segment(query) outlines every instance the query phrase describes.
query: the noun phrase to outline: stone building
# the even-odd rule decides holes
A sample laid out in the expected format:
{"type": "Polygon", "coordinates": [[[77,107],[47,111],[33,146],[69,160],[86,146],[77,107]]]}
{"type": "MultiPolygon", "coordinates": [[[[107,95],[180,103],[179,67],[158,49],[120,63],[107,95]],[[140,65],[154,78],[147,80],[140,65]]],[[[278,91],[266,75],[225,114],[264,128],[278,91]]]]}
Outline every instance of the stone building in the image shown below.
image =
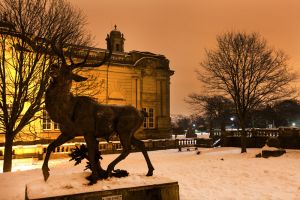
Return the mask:
{"type": "MultiPolygon", "coordinates": [[[[98,84],[102,89],[98,88],[101,92],[96,97],[99,102],[107,104],[112,104],[123,105],[128,104],[132,105],[138,109],[146,111],[149,116],[145,118],[144,125],[144,133],[138,136],[145,139],[148,138],[169,138],[171,125],[170,114],[170,77],[173,75],[174,71],[170,70],[169,61],[165,56],[148,52],[135,51],[125,52],[124,47],[125,37],[116,27],[111,31],[109,35],[113,53],[110,62],[106,65],[96,68],[90,68],[85,70],[85,72],[93,75],[97,80],[98,84]]],[[[93,49],[91,52],[98,54],[104,53],[105,49],[93,49]]]]}
{"type": "MultiPolygon", "coordinates": [[[[141,139],[159,139],[170,138],[171,121],[170,116],[170,78],[174,73],[169,66],[169,61],[165,56],[148,52],[135,51],[125,52],[124,47],[125,37],[116,27],[108,34],[110,40],[113,52],[109,63],[100,67],[89,68],[85,68],[80,72],[89,77],[94,77],[94,83],[92,88],[93,96],[98,102],[105,104],[125,105],[129,104],[140,110],[145,110],[148,114],[144,121],[144,129],[136,135],[141,139]]],[[[37,154],[42,149],[45,151],[46,144],[57,138],[60,133],[58,124],[52,122],[45,110],[38,114],[42,117],[33,122],[27,127],[15,138],[15,142],[22,144],[21,146],[15,147],[16,153],[21,155],[26,154],[37,154]],[[43,145],[37,149],[35,144],[43,145]],[[29,132],[34,134],[28,134],[29,132]]],[[[82,47],[82,52],[85,57],[87,49],[90,53],[89,60],[96,61],[102,60],[104,56],[108,51],[107,49],[82,47]]],[[[4,139],[4,135],[0,135],[0,158],[3,153],[4,139]]],[[[76,91],[81,96],[86,94],[76,91]]],[[[83,138],[79,138],[79,141],[83,141],[83,138]]],[[[86,82],[81,83],[86,85],[86,82]]],[[[80,56],[80,52],[77,56],[80,56]]]]}

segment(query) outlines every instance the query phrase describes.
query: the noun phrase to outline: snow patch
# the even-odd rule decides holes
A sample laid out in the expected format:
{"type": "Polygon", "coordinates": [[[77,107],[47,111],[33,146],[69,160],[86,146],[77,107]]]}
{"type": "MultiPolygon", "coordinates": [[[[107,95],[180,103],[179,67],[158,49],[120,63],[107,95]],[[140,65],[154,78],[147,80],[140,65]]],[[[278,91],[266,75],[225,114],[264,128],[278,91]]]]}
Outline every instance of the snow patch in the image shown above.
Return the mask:
{"type": "MultiPolygon", "coordinates": [[[[89,175],[89,172],[82,172],[85,167],[85,162],[75,167],[73,162],[68,162],[68,159],[60,160],[50,160],[50,177],[46,183],[43,181],[42,170],[38,169],[0,174],[0,200],[23,200],[25,195],[25,188],[26,184],[36,187],[37,194],[49,195],[52,192],[68,192],[72,193],[77,189],[90,190],[94,188],[101,189],[110,189],[116,187],[125,187],[130,182],[136,184],[144,184],[162,177],[167,177],[178,182],[179,186],[180,200],[193,200],[204,199],[209,200],[236,199],[251,200],[256,199],[260,200],[271,199],[285,200],[300,199],[300,150],[288,150],[284,156],[267,159],[255,157],[262,149],[247,149],[247,153],[240,154],[240,148],[224,147],[215,149],[199,148],[201,154],[197,155],[195,151],[183,152],[178,152],[178,149],[155,151],[150,151],[149,156],[153,164],[155,169],[153,177],[146,177],[147,170],[147,166],[141,152],[132,153],[115,167],[118,169],[124,169],[129,172],[129,176],[124,178],[111,178],[107,180],[99,180],[97,184],[92,186],[87,186],[88,181],[84,178],[89,175]]],[[[102,168],[104,168],[119,155],[118,154],[104,155],[101,161],[102,168]]],[[[15,164],[20,162],[24,166],[41,167],[42,160],[32,166],[32,160],[14,160],[15,164]]],[[[0,167],[2,167],[4,161],[0,161],[0,167]]]]}

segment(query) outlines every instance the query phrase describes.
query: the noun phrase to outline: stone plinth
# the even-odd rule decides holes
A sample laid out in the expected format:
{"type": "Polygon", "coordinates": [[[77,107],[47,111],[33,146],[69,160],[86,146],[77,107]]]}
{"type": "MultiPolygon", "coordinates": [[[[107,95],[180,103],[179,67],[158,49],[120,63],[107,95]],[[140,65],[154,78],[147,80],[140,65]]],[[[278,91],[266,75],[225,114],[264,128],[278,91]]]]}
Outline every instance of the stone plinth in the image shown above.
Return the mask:
{"type": "Polygon", "coordinates": [[[275,147],[270,147],[267,145],[266,145],[262,148],[262,152],[261,154],[263,158],[273,157],[277,157],[282,155],[286,153],[286,150],[277,148],[275,147]]]}
{"type": "Polygon", "coordinates": [[[282,149],[277,149],[275,150],[262,150],[262,156],[263,158],[274,157],[278,157],[286,153],[286,150],[282,149]]]}
{"type": "Polygon", "coordinates": [[[57,179],[57,184],[55,184],[55,177],[48,182],[36,181],[26,185],[26,190],[25,199],[29,200],[90,200],[94,199],[101,200],[179,200],[179,189],[178,182],[166,178],[154,176],[155,177],[147,177],[144,175],[129,175],[129,177],[121,178],[113,178],[106,180],[99,180],[97,184],[90,186],[86,184],[88,182],[82,183],[74,182],[78,178],[71,178],[72,182],[65,181],[60,182],[60,178],[57,179]]]}

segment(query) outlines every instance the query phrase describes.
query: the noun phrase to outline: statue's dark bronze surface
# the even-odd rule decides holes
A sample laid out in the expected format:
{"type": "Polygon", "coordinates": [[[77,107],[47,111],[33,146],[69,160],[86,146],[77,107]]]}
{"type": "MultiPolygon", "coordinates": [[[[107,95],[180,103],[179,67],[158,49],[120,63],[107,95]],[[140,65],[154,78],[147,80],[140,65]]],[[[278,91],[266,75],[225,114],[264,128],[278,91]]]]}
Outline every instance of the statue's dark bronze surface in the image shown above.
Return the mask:
{"type": "Polygon", "coordinates": [[[45,107],[50,116],[53,121],[59,123],[61,132],[60,136],[48,146],[44,162],[42,168],[45,181],[49,178],[49,171],[48,163],[51,152],[57,147],[61,145],[77,136],[84,136],[87,145],[89,161],[91,164],[92,174],[88,179],[90,180],[90,184],[96,183],[99,178],[107,178],[112,172],[116,164],[127,157],[130,152],[131,145],[135,146],[141,150],[147,163],[148,169],[147,176],[151,176],[154,170],[146,150],[143,142],[135,138],[134,133],[143,125],[144,115],[142,113],[132,106],[103,105],[98,103],[90,97],[84,96],[73,96],[70,91],[73,80],[78,82],[86,80],[84,77],[74,74],[71,67],[67,66],[52,65],[51,68],[51,73],[52,81],[46,92],[45,103],[45,107]],[[99,161],[98,150],[98,142],[96,138],[103,138],[108,139],[114,132],[119,136],[123,149],[122,153],[113,161],[108,165],[107,170],[102,169],[99,161]]]}

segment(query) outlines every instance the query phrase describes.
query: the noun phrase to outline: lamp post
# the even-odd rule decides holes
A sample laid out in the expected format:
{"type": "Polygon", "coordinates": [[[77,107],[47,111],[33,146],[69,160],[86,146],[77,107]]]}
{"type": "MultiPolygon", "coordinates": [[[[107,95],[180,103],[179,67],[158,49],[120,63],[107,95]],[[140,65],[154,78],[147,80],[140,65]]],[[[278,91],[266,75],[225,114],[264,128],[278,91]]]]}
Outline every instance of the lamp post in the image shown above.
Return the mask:
{"type": "Polygon", "coordinates": [[[230,119],[232,123],[231,127],[233,130],[234,126],[234,117],[230,117],[230,119]]]}

